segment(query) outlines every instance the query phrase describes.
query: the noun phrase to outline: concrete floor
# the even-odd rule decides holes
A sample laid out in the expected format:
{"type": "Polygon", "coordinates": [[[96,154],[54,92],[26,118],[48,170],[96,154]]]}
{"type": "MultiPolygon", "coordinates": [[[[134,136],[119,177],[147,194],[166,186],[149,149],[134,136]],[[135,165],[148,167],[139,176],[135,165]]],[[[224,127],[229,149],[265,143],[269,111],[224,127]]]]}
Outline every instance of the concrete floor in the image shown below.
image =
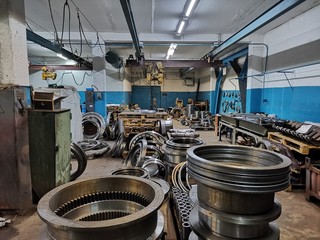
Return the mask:
{"type": "MultiPolygon", "coordinates": [[[[312,202],[305,201],[304,190],[294,190],[292,191],[283,191],[276,193],[276,198],[282,205],[282,213],[279,219],[276,221],[280,228],[281,234],[281,240],[313,240],[320,239],[320,201],[316,200],[312,202]]],[[[26,215],[22,216],[6,214],[0,212],[0,217],[8,218],[12,220],[12,224],[6,227],[0,228],[0,240],[44,240],[48,239],[46,235],[46,226],[39,218],[36,211],[36,206],[33,206],[26,215]]],[[[99,158],[97,159],[89,160],[88,165],[84,173],[80,177],[79,179],[83,179],[95,177],[100,177],[108,175],[112,170],[122,167],[122,159],[99,158]]],[[[218,143],[228,143],[229,139],[223,138],[223,142],[219,142],[213,131],[199,131],[201,138],[205,141],[207,145],[218,143]]]]}

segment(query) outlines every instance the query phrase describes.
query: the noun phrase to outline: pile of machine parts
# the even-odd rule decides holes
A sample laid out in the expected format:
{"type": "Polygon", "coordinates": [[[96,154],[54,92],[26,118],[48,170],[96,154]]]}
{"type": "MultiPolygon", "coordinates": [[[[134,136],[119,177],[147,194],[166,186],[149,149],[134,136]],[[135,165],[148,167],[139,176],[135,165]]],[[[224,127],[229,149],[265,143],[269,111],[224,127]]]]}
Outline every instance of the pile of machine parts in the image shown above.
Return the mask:
{"type": "Polygon", "coordinates": [[[320,146],[320,126],[314,125],[311,123],[307,123],[292,121],[288,121],[283,125],[285,126],[281,126],[273,125],[273,128],[282,133],[286,135],[292,136],[309,144],[315,145],[316,146],[320,146]]]}
{"type": "Polygon", "coordinates": [[[283,190],[289,186],[290,180],[290,167],[291,163],[290,159],[282,155],[261,149],[243,146],[227,145],[212,145],[208,146],[203,146],[193,147],[187,150],[188,172],[191,177],[197,181],[197,186],[192,188],[189,195],[194,204],[194,207],[189,216],[189,220],[192,231],[188,239],[279,239],[280,235],[279,229],[275,223],[270,223],[278,218],[281,213],[281,205],[274,198],[275,192],[283,190]]]}
{"type": "Polygon", "coordinates": [[[144,169],[148,172],[150,177],[156,177],[164,179],[167,179],[167,173],[166,168],[164,164],[164,160],[165,156],[163,151],[161,149],[162,146],[166,141],[164,137],[158,133],[154,132],[146,131],[148,132],[143,132],[136,135],[132,138],[129,144],[129,151],[127,156],[124,161],[123,166],[124,168],[131,167],[140,167],[144,169]]]}
{"type": "Polygon", "coordinates": [[[193,111],[189,110],[191,111],[187,111],[187,114],[181,117],[180,119],[180,123],[183,125],[190,126],[190,128],[198,130],[214,130],[214,118],[210,112],[206,111],[193,111]],[[190,112],[192,112],[193,113],[188,113],[190,112]]]}
{"type": "Polygon", "coordinates": [[[143,110],[139,111],[135,111],[133,112],[129,111],[125,111],[118,114],[118,123],[123,126],[123,131],[127,137],[134,134],[146,131],[154,131],[159,133],[162,135],[166,135],[168,129],[172,128],[172,120],[168,120],[168,114],[165,112],[157,112],[153,110],[143,110]]]}
{"type": "Polygon", "coordinates": [[[109,177],[77,181],[63,185],[52,190],[42,197],[37,208],[40,217],[47,225],[48,235],[50,239],[75,239],[79,240],[90,239],[103,239],[124,240],[129,239],[138,240],[147,239],[149,240],[162,239],[164,232],[164,218],[162,214],[159,210],[164,200],[164,192],[161,186],[152,181],[140,177],[126,176],[107,176],[109,177]]]}

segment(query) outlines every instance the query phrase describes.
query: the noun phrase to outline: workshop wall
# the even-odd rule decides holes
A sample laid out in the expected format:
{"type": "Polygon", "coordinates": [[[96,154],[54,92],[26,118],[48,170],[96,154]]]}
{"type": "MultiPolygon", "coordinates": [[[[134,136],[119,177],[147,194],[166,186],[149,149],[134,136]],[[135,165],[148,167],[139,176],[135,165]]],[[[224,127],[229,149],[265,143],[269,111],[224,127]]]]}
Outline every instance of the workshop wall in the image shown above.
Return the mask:
{"type": "MultiPolygon", "coordinates": [[[[248,92],[251,99],[250,104],[250,111],[254,110],[276,115],[280,118],[299,121],[320,121],[320,98],[319,94],[320,90],[320,52],[318,51],[320,48],[320,5],[282,25],[265,34],[265,42],[269,48],[269,52],[267,68],[267,73],[263,76],[255,76],[248,79],[248,92]],[[260,103],[258,108],[257,102],[260,103]]],[[[263,72],[251,63],[249,67],[248,75],[252,75],[263,72]]],[[[259,57],[263,57],[263,54],[259,57]]]]}
{"type": "MultiPolygon", "coordinates": [[[[29,74],[30,83],[34,88],[41,87],[47,87],[51,84],[73,86],[77,89],[80,96],[80,104],[85,104],[85,92],[87,88],[93,88],[94,92],[94,107],[95,111],[105,117],[106,115],[106,104],[110,103],[117,104],[128,104],[130,100],[131,90],[131,83],[124,78],[120,79],[122,76],[119,77],[119,72],[115,73],[114,71],[107,71],[107,80],[107,84],[93,84],[93,73],[90,71],[66,71],[56,70],[57,76],[56,80],[42,80],[42,71],[33,72],[29,74]]],[[[85,112],[84,106],[82,106],[83,111],[85,112]]]]}

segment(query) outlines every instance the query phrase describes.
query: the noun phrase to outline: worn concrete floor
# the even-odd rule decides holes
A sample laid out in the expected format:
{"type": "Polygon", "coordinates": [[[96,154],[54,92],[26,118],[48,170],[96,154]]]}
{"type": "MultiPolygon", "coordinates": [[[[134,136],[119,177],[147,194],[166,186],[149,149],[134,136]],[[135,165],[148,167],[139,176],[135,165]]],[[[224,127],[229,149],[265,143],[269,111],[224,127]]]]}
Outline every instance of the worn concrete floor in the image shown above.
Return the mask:
{"type": "MultiPolygon", "coordinates": [[[[282,213],[279,219],[276,221],[280,228],[281,234],[281,240],[313,240],[320,239],[320,201],[316,200],[312,202],[305,201],[304,190],[294,190],[292,191],[282,191],[276,194],[276,198],[282,205],[282,213]]],[[[47,240],[46,231],[46,226],[39,218],[36,211],[36,206],[33,206],[33,208],[29,210],[27,214],[23,216],[13,215],[9,213],[0,213],[0,217],[8,218],[12,220],[12,224],[6,227],[0,228],[0,240],[47,240]]],[[[113,170],[121,167],[122,163],[121,159],[100,158],[96,159],[90,160],[89,159],[87,169],[79,179],[106,176],[113,170]]],[[[207,144],[222,143],[228,143],[229,139],[223,138],[223,142],[219,142],[213,132],[214,131],[199,131],[201,137],[207,144]]]]}

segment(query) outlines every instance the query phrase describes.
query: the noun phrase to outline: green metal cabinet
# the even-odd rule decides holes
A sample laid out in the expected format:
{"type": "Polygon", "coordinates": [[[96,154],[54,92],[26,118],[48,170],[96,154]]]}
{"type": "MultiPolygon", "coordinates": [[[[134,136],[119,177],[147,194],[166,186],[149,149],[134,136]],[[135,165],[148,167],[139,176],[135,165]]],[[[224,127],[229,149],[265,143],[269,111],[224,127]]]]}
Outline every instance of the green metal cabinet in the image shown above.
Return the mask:
{"type": "Polygon", "coordinates": [[[34,196],[38,200],[49,191],[54,188],[70,181],[70,146],[71,142],[70,125],[70,121],[71,117],[70,110],[33,110],[29,109],[29,119],[28,123],[29,127],[29,141],[31,172],[32,185],[34,196]]]}

